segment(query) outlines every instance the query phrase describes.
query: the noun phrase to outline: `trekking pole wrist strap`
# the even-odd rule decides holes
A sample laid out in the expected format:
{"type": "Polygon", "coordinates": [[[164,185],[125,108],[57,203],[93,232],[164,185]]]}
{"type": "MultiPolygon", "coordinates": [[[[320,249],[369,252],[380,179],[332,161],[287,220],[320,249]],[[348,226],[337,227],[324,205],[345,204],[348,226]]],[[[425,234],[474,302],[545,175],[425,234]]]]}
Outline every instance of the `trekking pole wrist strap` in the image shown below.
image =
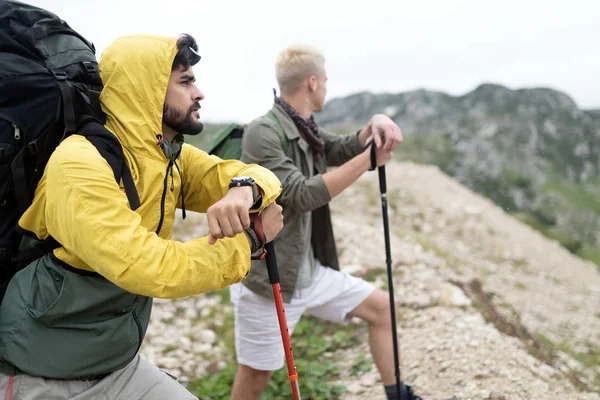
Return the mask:
{"type": "Polygon", "coordinates": [[[251,220],[250,227],[246,231],[252,240],[251,255],[252,253],[251,259],[255,260],[258,259],[262,260],[266,256],[265,245],[266,241],[267,243],[267,238],[263,230],[261,217],[257,215],[251,215],[251,220]],[[260,250],[261,251],[259,254],[255,254],[260,250]]]}
{"type": "Polygon", "coordinates": [[[253,227],[251,223],[250,227],[245,229],[245,231],[248,235],[250,237],[251,243],[251,254],[255,253],[260,247],[260,243],[256,234],[253,229],[253,227]]]}

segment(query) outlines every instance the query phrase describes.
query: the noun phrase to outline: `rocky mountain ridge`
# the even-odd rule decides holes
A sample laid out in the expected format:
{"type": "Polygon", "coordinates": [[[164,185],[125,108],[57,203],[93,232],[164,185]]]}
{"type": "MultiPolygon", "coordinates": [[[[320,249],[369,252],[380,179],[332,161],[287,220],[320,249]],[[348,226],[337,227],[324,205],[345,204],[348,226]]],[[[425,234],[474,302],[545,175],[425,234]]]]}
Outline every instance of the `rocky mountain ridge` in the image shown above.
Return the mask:
{"type": "Polygon", "coordinates": [[[566,94],[553,89],[539,88],[513,90],[496,84],[484,84],[461,96],[452,96],[439,92],[423,90],[393,94],[376,94],[365,92],[329,101],[323,112],[315,116],[319,123],[334,130],[345,131],[364,125],[373,114],[385,113],[402,127],[406,142],[397,152],[399,160],[409,160],[438,165],[443,171],[475,191],[488,197],[506,210],[521,216],[523,220],[550,237],[558,240],[572,252],[600,263],[600,110],[583,110],[566,94]]]}

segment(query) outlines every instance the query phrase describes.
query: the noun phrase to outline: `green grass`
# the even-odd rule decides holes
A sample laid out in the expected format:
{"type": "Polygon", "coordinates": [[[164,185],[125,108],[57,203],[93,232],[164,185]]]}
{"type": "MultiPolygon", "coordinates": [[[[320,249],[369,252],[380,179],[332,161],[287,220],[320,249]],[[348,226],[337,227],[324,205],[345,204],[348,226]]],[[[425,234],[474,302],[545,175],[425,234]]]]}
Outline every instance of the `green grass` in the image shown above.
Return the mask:
{"type": "Polygon", "coordinates": [[[512,214],[521,221],[527,224],[541,233],[545,236],[551,239],[556,240],[564,247],[573,253],[584,259],[588,260],[596,264],[600,271],[600,247],[589,244],[579,242],[561,232],[556,232],[542,222],[532,214],[523,212],[522,212],[512,214]]]}
{"type": "Polygon", "coordinates": [[[454,145],[450,143],[449,138],[446,136],[421,132],[417,135],[413,136],[405,136],[402,145],[395,153],[398,160],[437,165],[441,169],[446,173],[451,174],[453,165],[457,160],[458,154],[454,149],[454,145]]]}
{"type": "Polygon", "coordinates": [[[377,278],[386,272],[382,269],[375,269],[368,271],[362,275],[362,279],[372,283],[376,282],[377,278]]]}
{"type": "Polygon", "coordinates": [[[204,294],[208,297],[220,297],[222,303],[225,304],[229,304],[230,302],[230,291],[228,287],[216,290],[214,290],[206,293],[204,294]]]}
{"type": "Polygon", "coordinates": [[[360,353],[350,370],[350,376],[354,376],[371,371],[373,366],[373,362],[370,356],[363,353],[360,353]]]}
{"type": "Polygon", "coordinates": [[[549,175],[548,179],[544,186],[544,190],[560,194],[563,197],[575,208],[580,209],[587,209],[593,211],[600,216],[600,193],[596,190],[600,188],[600,182],[595,181],[586,183],[573,183],[562,180],[555,174],[549,175]]]}
{"type": "MultiPolygon", "coordinates": [[[[552,342],[551,340],[541,333],[536,333],[535,337],[542,342],[544,349],[551,358],[556,358],[556,352],[562,352],[567,354],[580,363],[585,371],[595,371],[592,381],[592,385],[596,388],[600,388],[600,372],[597,372],[597,368],[600,367],[600,351],[591,344],[588,345],[589,350],[586,352],[578,352],[574,351],[569,343],[564,340],[557,343],[552,342]]],[[[570,371],[573,375],[579,378],[582,378],[581,371],[570,371]]]]}
{"type": "Polygon", "coordinates": [[[171,344],[170,344],[166,346],[165,347],[162,351],[162,354],[166,354],[172,351],[179,349],[179,346],[171,344]]]}
{"type": "Polygon", "coordinates": [[[527,290],[527,285],[521,282],[516,282],[514,285],[516,289],[521,290],[527,290]]]}
{"type": "Polygon", "coordinates": [[[426,251],[428,251],[441,258],[448,262],[452,262],[454,258],[452,254],[445,250],[440,248],[435,244],[423,237],[413,235],[413,239],[426,251]]]}
{"type": "MultiPolygon", "coordinates": [[[[323,354],[357,346],[361,341],[358,335],[356,326],[344,326],[321,321],[311,316],[304,315],[297,325],[291,339],[295,364],[299,377],[300,391],[304,399],[339,399],[341,394],[345,392],[346,387],[333,383],[340,375],[340,370],[323,354]]],[[[225,315],[225,322],[222,327],[212,326],[218,337],[222,338],[229,351],[228,365],[224,370],[211,374],[199,377],[188,386],[189,390],[201,399],[208,399],[213,400],[229,398],[237,367],[235,359],[233,312],[225,315]]],[[[278,398],[285,399],[292,397],[290,382],[287,373],[287,365],[282,369],[275,371],[271,380],[263,393],[262,400],[278,398]]],[[[352,368],[357,375],[370,370],[371,361],[370,357],[363,356],[355,362],[352,368]]],[[[225,297],[221,290],[214,295],[225,297]]]]}
{"type": "Polygon", "coordinates": [[[594,262],[597,266],[598,264],[598,268],[600,271],[600,247],[585,244],[578,252],[577,254],[581,257],[588,260],[594,262]]]}

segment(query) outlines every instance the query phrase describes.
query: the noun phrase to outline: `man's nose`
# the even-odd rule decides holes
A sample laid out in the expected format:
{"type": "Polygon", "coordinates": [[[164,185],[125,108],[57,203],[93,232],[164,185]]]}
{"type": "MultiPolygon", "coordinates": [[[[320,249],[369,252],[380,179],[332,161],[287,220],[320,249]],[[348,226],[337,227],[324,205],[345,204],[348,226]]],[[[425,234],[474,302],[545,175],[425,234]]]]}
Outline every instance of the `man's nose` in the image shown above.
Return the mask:
{"type": "Polygon", "coordinates": [[[202,91],[196,86],[194,85],[195,90],[194,91],[192,95],[193,95],[193,101],[198,101],[203,100],[205,96],[204,95],[202,91]]]}

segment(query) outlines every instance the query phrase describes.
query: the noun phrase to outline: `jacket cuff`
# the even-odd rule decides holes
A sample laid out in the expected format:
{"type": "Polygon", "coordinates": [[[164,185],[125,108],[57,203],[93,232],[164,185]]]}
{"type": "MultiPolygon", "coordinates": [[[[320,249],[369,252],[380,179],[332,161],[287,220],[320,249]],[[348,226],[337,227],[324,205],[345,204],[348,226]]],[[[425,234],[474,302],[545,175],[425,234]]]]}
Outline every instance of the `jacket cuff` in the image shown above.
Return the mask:
{"type": "Polygon", "coordinates": [[[359,129],[356,134],[352,136],[349,146],[351,150],[354,155],[355,156],[363,152],[364,150],[363,146],[360,143],[359,136],[362,130],[363,129],[359,129]]]}
{"type": "Polygon", "coordinates": [[[324,181],[321,174],[319,174],[310,179],[315,179],[316,183],[315,187],[318,189],[313,194],[314,205],[315,204],[323,205],[326,204],[332,200],[330,194],[324,181]]]}

